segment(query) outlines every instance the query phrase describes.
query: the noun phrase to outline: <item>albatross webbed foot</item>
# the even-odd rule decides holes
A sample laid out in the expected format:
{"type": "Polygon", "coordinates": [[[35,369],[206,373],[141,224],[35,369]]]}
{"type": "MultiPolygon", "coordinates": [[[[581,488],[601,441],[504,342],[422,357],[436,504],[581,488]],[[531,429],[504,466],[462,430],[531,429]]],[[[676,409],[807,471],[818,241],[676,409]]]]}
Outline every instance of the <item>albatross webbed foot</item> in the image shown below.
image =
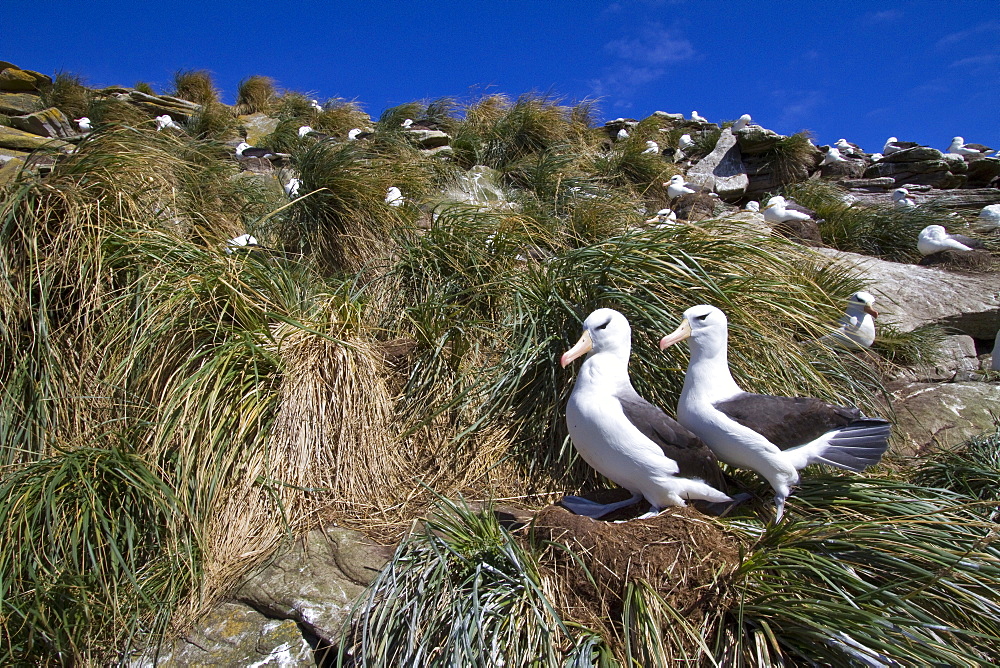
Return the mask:
{"type": "Polygon", "coordinates": [[[634,494],[628,499],[623,501],[607,504],[602,504],[577,496],[567,496],[560,500],[559,504],[576,514],[594,518],[599,518],[612,512],[632,505],[642,498],[641,494],[634,494]]]}

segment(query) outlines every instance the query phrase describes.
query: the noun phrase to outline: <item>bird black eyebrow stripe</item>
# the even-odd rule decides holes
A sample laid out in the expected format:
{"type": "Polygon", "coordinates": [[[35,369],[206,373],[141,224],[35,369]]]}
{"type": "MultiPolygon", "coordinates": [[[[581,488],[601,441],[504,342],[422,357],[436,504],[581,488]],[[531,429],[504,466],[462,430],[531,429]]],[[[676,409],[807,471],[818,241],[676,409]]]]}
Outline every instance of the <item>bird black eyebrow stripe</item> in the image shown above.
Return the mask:
{"type": "Polygon", "coordinates": [[[609,325],[612,320],[613,319],[609,317],[607,321],[595,328],[598,329],[603,329],[609,325]]]}

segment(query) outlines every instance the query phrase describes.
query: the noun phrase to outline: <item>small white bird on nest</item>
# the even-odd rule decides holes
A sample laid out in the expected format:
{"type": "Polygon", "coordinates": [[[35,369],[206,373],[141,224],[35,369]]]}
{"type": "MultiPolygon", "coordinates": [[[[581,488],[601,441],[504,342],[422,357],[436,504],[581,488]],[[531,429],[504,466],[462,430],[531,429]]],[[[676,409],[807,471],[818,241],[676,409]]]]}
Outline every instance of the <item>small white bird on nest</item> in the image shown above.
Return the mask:
{"type": "Polygon", "coordinates": [[[743,114],[733,125],[730,130],[735,133],[745,128],[750,124],[752,120],[750,114],[743,114]]]}
{"type": "Polygon", "coordinates": [[[909,197],[909,191],[905,188],[898,188],[893,191],[891,198],[894,204],[900,208],[911,208],[916,206],[915,201],[909,197]]]}
{"type": "Polygon", "coordinates": [[[82,117],[75,120],[81,132],[91,132],[93,128],[92,127],[90,119],[87,117],[82,117]]]}
{"type": "Polygon", "coordinates": [[[695,110],[691,112],[691,120],[694,121],[704,123],[708,123],[709,121],[703,117],[695,110]]]}
{"type": "Polygon", "coordinates": [[[156,125],[158,131],[165,129],[180,131],[183,131],[183,128],[173,120],[171,116],[167,114],[164,114],[155,118],[156,125]]]}
{"type": "Polygon", "coordinates": [[[695,190],[687,186],[684,177],[678,174],[671,177],[669,182],[663,184],[667,187],[668,196],[672,199],[679,197],[686,194],[695,194],[695,190]]]}
{"type": "Polygon", "coordinates": [[[396,207],[401,206],[405,201],[400,189],[396,185],[388,188],[386,197],[385,198],[385,202],[391,206],[396,207]]]}

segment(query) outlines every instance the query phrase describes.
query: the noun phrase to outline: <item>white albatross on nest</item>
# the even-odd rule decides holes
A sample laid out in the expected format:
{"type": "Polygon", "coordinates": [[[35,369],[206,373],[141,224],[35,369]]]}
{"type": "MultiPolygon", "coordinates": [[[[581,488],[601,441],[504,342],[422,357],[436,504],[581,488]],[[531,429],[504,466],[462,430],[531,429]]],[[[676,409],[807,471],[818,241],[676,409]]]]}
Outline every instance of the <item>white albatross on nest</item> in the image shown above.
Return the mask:
{"type": "Polygon", "coordinates": [[[642,152],[644,154],[659,154],[660,150],[657,142],[650,140],[645,141],[646,147],[642,152]]]}
{"type": "Polygon", "coordinates": [[[747,127],[751,123],[752,119],[750,114],[743,114],[731,127],[731,132],[735,133],[747,127]]]}
{"type": "Polygon", "coordinates": [[[702,117],[696,110],[691,112],[691,120],[696,122],[705,123],[709,122],[705,117],[702,117]]]}
{"type": "Polygon", "coordinates": [[[814,220],[815,212],[802,206],[790,201],[779,195],[770,198],[768,201],[764,211],[764,218],[766,222],[773,223],[778,223],[792,221],[814,220]]]}
{"type": "Polygon", "coordinates": [[[712,306],[700,304],[685,311],[679,328],[659,341],[661,350],[689,337],[691,355],[678,405],[678,421],[707,444],[720,460],[734,466],[754,470],[768,481],[775,492],[776,520],[782,519],[786,499],[799,480],[799,470],[813,464],[827,464],[857,472],[878,463],[888,446],[891,426],[885,419],[864,417],[857,408],[832,405],[813,398],[795,398],[747,393],[737,385],[730,372],[727,356],[728,325],[724,312],[712,306]]]}
{"type": "Polygon", "coordinates": [[[387,189],[387,193],[385,197],[385,202],[391,206],[396,207],[401,206],[406,201],[399,188],[395,186],[392,186],[387,189]]]}
{"type": "Polygon", "coordinates": [[[872,347],[876,334],[874,319],[878,317],[878,312],[874,307],[875,297],[866,291],[860,291],[853,294],[848,300],[848,304],[845,314],[840,318],[834,331],[818,339],[818,342],[831,347],[849,350],[858,350],[872,347]]]}
{"type": "Polygon", "coordinates": [[[93,128],[90,119],[87,117],[82,117],[75,120],[81,133],[82,132],[91,132],[93,128]]]}
{"type": "Polygon", "coordinates": [[[945,227],[938,225],[929,225],[918,234],[917,248],[921,255],[925,256],[947,250],[962,251],[971,251],[976,248],[982,247],[982,242],[962,235],[948,233],[945,227]]]}
{"type": "Polygon", "coordinates": [[[905,188],[898,188],[892,192],[891,198],[895,206],[901,208],[911,208],[916,206],[915,201],[909,197],[909,191],[905,188]]]}
{"type": "Polygon", "coordinates": [[[630,500],[611,504],[598,504],[579,497],[566,497],[561,503],[578,514],[599,517],[644,498],[651,506],[650,515],[668,506],[685,506],[687,500],[703,500],[711,502],[732,502],[731,498],[719,490],[724,481],[716,458],[705,444],[658,408],[645,400],[633,389],[628,372],[631,343],[631,328],[626,318],[617,311],[603,307],[591,313],[583,323],[583,333],[578,342],[561,356],[560,363],[563,368],[586,353],[586,358],[577,376],[566,410],[567,427],[574,446],[586,462],[600,473],[632,493],[630,500]]]}
{"type": "Polygon", "coordinates": [[[302,183],[300,179],[292,177],[283,187],[285,192],[288,197],[293,199],[297,197],[302,183]]]}
{"type": "Polygon", "coordinates": [[[966,144],[962,136],[955,136],[946,152],[960,155],[966,158],[982,158],[993,152],[993,149],[979,144],[966,144]]]}
{"type": "Polygon", "coordinates": [[[696,145],[695,143],[689,134],[684,134],[679,137],[678,143],[678,148],[682,151],[686,151],[696,145]]]}
{"type": "Polygon", "coordinates": [[[272,151],[266,148],[254,147],[246,142],[242,142],[235,148],[235,153],[238,158],[254,158],[271,159],[290,158],[291,154],[272,151]]]}
{"type": "Polygon", "coordinates": [[[244,234],[227,241],[226,244],[225,251],[228,255],[238,250],[248,250],[258,246],[258,243],[255,237],[249,234],[244,234]]]}
{"type": "Polygon", "coordinates": [[[676,213],[671,208],[665,208],[660,210],[651,218],[645,221],[647,224],[651,224],[657,227],[668,227],[676,225],[677,217],[676,213]]]}
{"type": "Polygon", "coordinates": [[[820,163],[820,166],[822,166],[839,162],[846,162],[847,160],[841,154],[840,150],[836,147],[829,147],[826,154],[820,163]]]}
{"type": "Polygon", "coordinates": [[[686,194],[693,194],[697,192],[686,185],[686,182],[683,176],[678,174],[671,177],[669,181],[663,184],[667,187],[668,196],[672,199],[679,197],[686,194]]]}

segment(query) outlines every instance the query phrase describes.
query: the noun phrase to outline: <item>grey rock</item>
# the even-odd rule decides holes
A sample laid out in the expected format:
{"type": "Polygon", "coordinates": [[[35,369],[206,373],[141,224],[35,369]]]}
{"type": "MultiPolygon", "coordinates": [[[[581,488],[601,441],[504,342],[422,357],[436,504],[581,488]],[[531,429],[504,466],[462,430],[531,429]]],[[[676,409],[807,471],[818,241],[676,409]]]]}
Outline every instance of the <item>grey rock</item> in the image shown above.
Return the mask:
{"type": "Polygon", "coordinates": [[[838,177],[857,178],[862,176],[866,169],[867,164],[864,160],[854,159],[849,159],[842,161],[821,166],[821,176],[828,178],[838,177]]]}
{"type": "Polygon", "coordinates": [[[237,599],[269,617],[291,620],[298,623],[324,642],[334,643],[352,604],[374,578],[391,555],[392,550],[372,543],[356,532],[336,527],[312,530],[241,587],[236,594],[237,599]]]}
{"type": "Polygon", "coordinates": [[[742,154],[749,155],[763,153],[773,148],[781,140],[786,137],[760,126],[751,125],[735,133],[742,154]]]}
{"type": "Polygon", "coordinates": [[[934,365],[925,365],[903,370],[894,376],[892,380],[903,380],[909,382],[942,382],[956,380],[961,375],[980,370],[981,363],[978,358],[974,339],[966,335],[952,335],[944,338],[934,356],[934,365]]]}
{"type": "Polygon", "coordinates": [[[41,147],[56,148],[67,150],[71,150],[71,145],[63,140],[45,137],[13,128],[0,126],[0,148],[18,151],[29,152],[41,147]]]}
{"type": "Polygon", "coordinates": [[[408,137],[421,149],[432,149],[450,145],[451,138],[449,134],[439,130],[435,130],[415,129],[406,131],[408,137]]]}
{"type": "Polygon", "coordinates": [[[936,149],[929,147],[919,146],[917,147],[902,150],[884,157],[878,162],[883,163],[896,163],[915,162],[933,160],[941,160],[943,156],[942,152],[936,149]]]}
{"type": "Polygon", "coordinates": [[[712,152],[689,169],[685,176],[687,181],[703,188],[714,190],[723,200],[732,201],[741,198],[748,188],[749,181],[736,138],[728,127],[722,131],[712,152]]]}
{"type": "Polygon", "coordinates": [[[279,119],[270,117],[262,113],[256,113],[247,115],[241,115],[237,117],[240,122],[246,131],[246,142],[253,146],[257,146],[262,139],[276,130],[280,122],[279,119]]]}
{"type": "Polygon", "coordinates": [[[42,106],[39,96],[36,94],[24,92],[21,93],[12,92],[8,93],[0,93],[0,114],[15,115],[21,115],[31,113],[37,110],[42,106]]]}
{"type": "Polygon", "coordinates": [[[693,222],[716,217],[725,207],[718,198],[704,192],[680,195],[672,204],[671,208],[676,214],[679,219],[693,222]]]}
{"type": "Polygon", "coordinates": [[[968,184],[971,186],[985,186],[995,182],[1000,176],[1000,158],[983,158],[968,163],[967,168],[968,184]]]}
{"type": "Polygon", "coordinates": [[[78,136],[79,132],[72,126],[69,120],[58,108],[52,107],[25,116],[11,117],[11,123],[12,127],[40,136],[58,138],[66,138],[78,136]]]}
{"type": "Polygon", "coordinates": [[[650,116],[659,118],[673,122],[681,122],[685,121],[685,117],[683,113],[670,113],[662,111],[656,111],[650,116]]]}
{"type": "Polygon", "coordinates": [[[818,253],[832,260],[852,267],[867,285],[866,289],[877,297],[877,307],[880,312],[879,322],[890,322],[903,332],[910,331],[922,326],[933,324],[953,329],[976,339],[992,339],[1000,326],[1000,273],[968,275],[949,272],[934,268],[890,262],[871,257],[829,249],[816,249],[818,253]]]}
{"type": "Polygon", "coordinates": [[[995,429],[994,415],[1000,402],[1000,385],[994,383],[972,382],[957,382],[953,383],[910,383],[896,389],[890,395],[895,414],[894,425],[901,438],[896,440],[896,450],[907,455],[923,455],[936,450],[952,446],[970,438],[995,429]]]}

